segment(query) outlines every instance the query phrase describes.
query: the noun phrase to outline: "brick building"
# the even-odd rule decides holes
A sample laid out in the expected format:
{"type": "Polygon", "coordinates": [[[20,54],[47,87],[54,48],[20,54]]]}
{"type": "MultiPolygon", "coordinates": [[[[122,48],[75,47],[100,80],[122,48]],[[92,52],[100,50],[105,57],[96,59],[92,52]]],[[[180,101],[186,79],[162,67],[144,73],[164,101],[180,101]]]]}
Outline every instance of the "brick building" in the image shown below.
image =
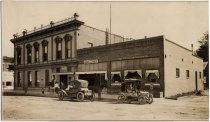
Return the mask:
{"type": "Polygon", "coordinates": [[[162,36],[133,40],[126,39],[118,35],[111,34],[107,31],[104,31],[84,25],[84,22],[78,20],[76,15],[72,18],[61,22],[55,23],[51,22],[51,24],[40,29],[35,30],[32,32],[23,31],[23,35],[14,35],[14,39],[10,39],[13,44],[14,42],[15,72],[15,89],[21,89],[28,88],[28,90],[45,88],[47,89],[53,86],[56,81],[60,83],[63,82],[67,87],[68,81],[75,79],[85,79],[89,81],[89,87],[93,89],[106,83],[109,92],[112,85],[116,83],[121,84],[123,79],[132,78],[142,78],[146,81],[145,86],[150,85],[157,86],[158,88],[154,93],[159,97],[163,95],[165,97],[180,93],[203,89],[203,75],[202,71],[203,61],[199,58],[192,55],[192,51],[185,48],[169,40],[162,36]],[[109,42],[111,37],[112,43],[109,42]]]}

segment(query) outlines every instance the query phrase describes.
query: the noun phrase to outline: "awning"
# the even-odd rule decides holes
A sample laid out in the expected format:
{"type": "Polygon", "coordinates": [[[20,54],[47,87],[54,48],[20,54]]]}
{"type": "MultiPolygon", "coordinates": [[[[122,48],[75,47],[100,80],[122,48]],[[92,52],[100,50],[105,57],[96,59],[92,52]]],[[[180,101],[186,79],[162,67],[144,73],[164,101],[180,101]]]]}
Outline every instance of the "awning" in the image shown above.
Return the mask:
{"type": "Polygon", "coordinates": [[[140,70],[125,70],[124,73],[124,78],[128,73],[129,72],[133,73],[136,72],[142,77],[142,71],[140,70]]]}
{"type": "Polygon", "coordinates": [[[146,75],[146,79],[150,73],[154,73],[159,79],[159,70],[146,70],[145,77],[146,75]]]}
{"type": "Polygon", "coordinates": [[[121,72],[111,72],[111,76],[116,75],[114,74],[118,74],[121,78],[121,72]]]}

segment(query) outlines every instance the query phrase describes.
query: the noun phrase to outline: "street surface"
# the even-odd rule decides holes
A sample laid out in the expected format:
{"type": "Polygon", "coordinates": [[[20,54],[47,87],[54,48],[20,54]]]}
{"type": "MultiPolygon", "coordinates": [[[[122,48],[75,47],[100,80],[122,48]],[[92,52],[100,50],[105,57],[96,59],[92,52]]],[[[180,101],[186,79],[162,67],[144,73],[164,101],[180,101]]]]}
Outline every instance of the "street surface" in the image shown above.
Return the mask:
{"type": "Polygon", "coordinates": [[[56,98],[43,97],[23,96],[3,96],[3,120],[208,120],[209,111],[208,106],[208,96],[198,96],[192,95],[190,96],[181,97],[177,100],[175,100],[160,98],[154,98],[154,102],[151,104],[140,105],[135,103],[129,104],[118,104],[114,102],[101,102],[97,101],[91,102],[79,102],[66,100],[60,101],[56,98]]]}

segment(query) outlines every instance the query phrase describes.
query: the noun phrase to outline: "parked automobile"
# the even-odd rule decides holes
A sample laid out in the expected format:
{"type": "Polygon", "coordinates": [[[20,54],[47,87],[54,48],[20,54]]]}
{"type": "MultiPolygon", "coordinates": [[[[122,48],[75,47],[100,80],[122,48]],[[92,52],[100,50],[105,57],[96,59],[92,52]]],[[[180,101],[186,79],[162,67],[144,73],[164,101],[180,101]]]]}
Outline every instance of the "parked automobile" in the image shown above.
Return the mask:
{"type": "Polygon", "coordinates": [[[79,79],[77,80],[70,81],[70,82],[67,88],[65,89],[60,89],[58,92],[58,96],[59,100],[63,100],[65,98],[63,97],[67,97],[71,99],[77,99],[77,101],[83,101],[85,99],[94,100],[95,96],[93,92],[93,91],[88,89],[88,81],[79,79]]]}
{"type": "Polygon", "coordinates": [[[123,91],[118,97],[118,102],[121,103],[131,103],[133,101],[137,101],[140,103],[138,104],[143,104],[147,103],[151,104],[153,101],[153,95],[146,91],[142,91],[141,88],[142,82],[145,82],[141,79],[125,79],[123,83],[122,82],[123,89],[122,87],[123,91]]]}

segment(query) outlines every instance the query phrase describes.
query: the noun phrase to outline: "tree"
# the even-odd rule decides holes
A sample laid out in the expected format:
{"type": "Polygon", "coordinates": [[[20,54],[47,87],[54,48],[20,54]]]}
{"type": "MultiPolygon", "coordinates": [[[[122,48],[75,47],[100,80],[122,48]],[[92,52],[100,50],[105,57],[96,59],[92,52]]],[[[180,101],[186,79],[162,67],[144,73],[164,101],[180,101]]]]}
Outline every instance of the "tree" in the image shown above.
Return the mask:
{"type": "MultiPolygon", "coordinates": [[[[200,46],[196,51],[197,56],[201,57],[201,59],[202,57],[204,62],[208,62],[209,50],[208,52],[209,46],[208,47],[209,39],[209,35],[207,31],[203,36],[198,42],[200,45],[200,46]]],[[[206,77],[206,82],[205,87],[208,88],[209,86],[209,71],[208,66],[209,68],[209,63],[207,63],[207,65],[204,70],[203,73],[204,71],[204,77],[206,77]]]]}
{"type": "Polygon", "coordinates": [[[208,32],[207,32],[203,34],[203,37],[197,42],[201,45],[200,46],[196,51],[197,56],[201,57],[201,59],[202,57],[204,62],[208,61],[209,52],[208,51],[209,45],[208,47],[209,40],[209,36],[208,32]]]}

